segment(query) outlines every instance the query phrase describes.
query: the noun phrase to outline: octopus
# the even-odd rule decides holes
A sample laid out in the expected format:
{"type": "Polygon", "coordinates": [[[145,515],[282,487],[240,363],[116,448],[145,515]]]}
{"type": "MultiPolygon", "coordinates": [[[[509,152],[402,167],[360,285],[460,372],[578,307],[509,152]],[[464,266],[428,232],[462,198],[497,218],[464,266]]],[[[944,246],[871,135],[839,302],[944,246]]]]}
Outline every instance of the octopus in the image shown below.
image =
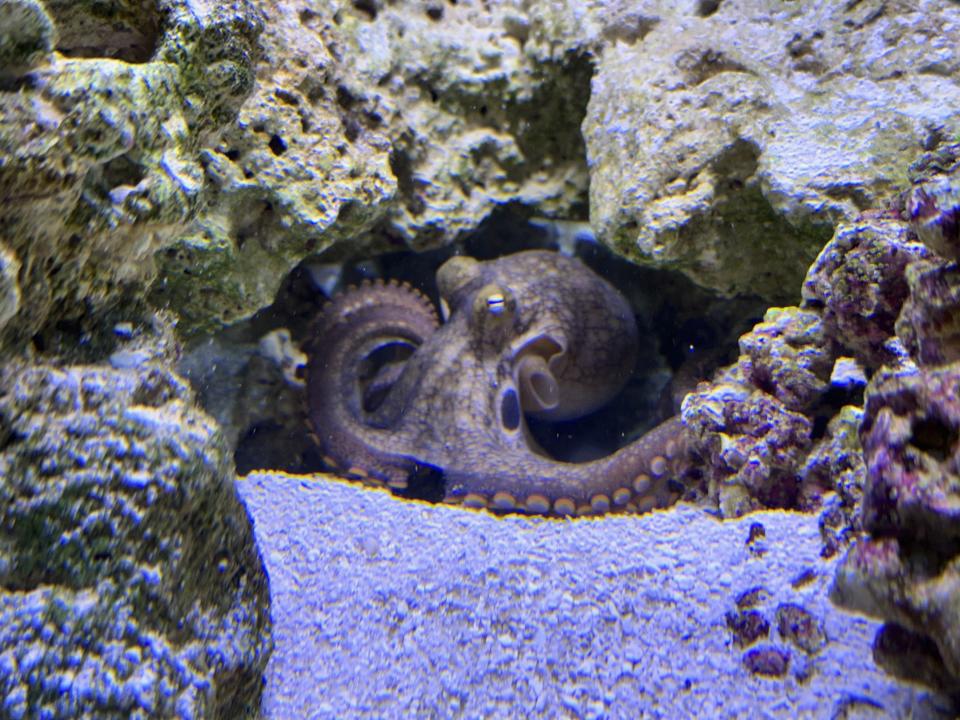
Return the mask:
{"type": "Polygon", "coordinates": [[[640,345],[634,315],[624,296],[575,258],[535,249],[484,262],[464,256],[452,256],[437,272],[442,324],[432,303],[419,291],[394,281],[366,282],[334,297],[315,319],[307,344],[307,405],[309,422],[327,463],[349,478],[401,490],[419,469],[439,470],[443,474],[447,502],[496,511],[566,516],[624,511],[643,512],[676,501],[676,478],[688,462],[682,422],[675,416],[610,455],[585,462],[565,462],[549,457],[531,435],[528,419],[564,420],[588,416],[616,396],[633,371],[640,345]]]}

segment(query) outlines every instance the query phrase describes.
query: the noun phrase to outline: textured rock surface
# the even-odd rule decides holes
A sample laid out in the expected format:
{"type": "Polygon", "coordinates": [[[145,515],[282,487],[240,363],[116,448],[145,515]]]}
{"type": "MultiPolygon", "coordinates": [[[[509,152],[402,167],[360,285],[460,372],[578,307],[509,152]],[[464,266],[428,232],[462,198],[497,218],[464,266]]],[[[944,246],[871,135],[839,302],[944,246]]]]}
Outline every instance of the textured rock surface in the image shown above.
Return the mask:
{"type": "Polygon", "coordinates": [[[861,504],[866,472],[858,434],[863,409],[855,406],[844,406],[829,422],[825,436],[816,443],[807,457],[801,470],[800,507],[807,510],[820,509],[819,524],[824,544],[822,553],[826,557],[831,557],[849,544],[850,540],[862,530],[861,504]]]}
{"type": "Polygon", "coordinates": [[[789,410],[801,412],[810,410],[828,388],[836,354],[835,343],[827,334],[819,313],[792,308],[769,308],[762,322],[740,338],[741,359],[740,364],[745,379],[757,387],[773,395],[789,410]]]}
{"type": "Polygon", "coordinates": [[[907,182],[905,170],[921,146],[955,134],[960,127],[955,108],[960,101],[960,59],[950,38],[960,33],[960,6],[936,2],[772,4],[757,0],[698,3],[641,5],[635,11],[636,36],[605,48],[598,59],[584,130],[591,167],[591,219],[600,236],[629,255],[653,262],[680,266],[702,284],[730,292],[756,292],[772,299],[793,298],[807,266],[830,235],[830,223],[852,219],[864,208],[879,207],[907,182]]]}
{"type": "Polygon", "coordinates": [[[199,230],[181,240],[162,260],[166,284],[156,290],[156,299],[175,303],[188,324],[205,322],[213,302],[226,322],[269,304],[283,275],[304,256],[342,242],[339,254],[434,247],[475,228],[500,204],[520,201],[557,215],[585,219],[588,177],[579,126],[589,94],[591,64],[573,51],[573,39],[555,38],[570,49],[554,58],[522,48],[531,20],[514,4],[438,3],[302,3],[281,0],[260,3],[270,19],[263,34],[264,58],[255,92],[242,111],[237,125],[204,159],[220,190],[212,208],[199,222],[199,230]],[[205,293],[190,296],[198,277],[205,293]]]}
{"type": "Polygon", "coordinates": [[[436,246],[474,229],[503,203],[521,203],[536,213],[593,223],[600,239],[637,260],[681,269],[704,286],[794,301],[800,276],[838,221],[889,198],[917,151],[957,132],[958,62],[949,38],[960,32],[960,9],[953,3],[817,3],[796,8],[754,0],[682,3],[558,2],[529,9],[519,2],[317,2],[306,6],[286,0],[119,2],[16,1],[2,5],[27,43],[0,40],[0,158],[0,219],[8,252],[20,265],[21,308],[5,329],[0,344],[22,344],[55,317],[76,322],[124,295],[139,299],[160,268],[151,301],[179,311],[182,331],[203,331],[250,315],[270,303],[283,276],[306,255],[332,248],[335,256],[395,248],[436,246]]]}
{"type": "Polygon", "coordinates": [[[269,720],[297,717],[515,717],[519,706],[529,717],[796,717],[949,718],[949,705],[933,694],[894,681],[876,669],[868,650],[875,623],[839,612],[825,597],[834,562],[822,562],[815,517],[770,511],[734,522],[720,522],[701,511],[683,506],[645,516],[566,522],[506,517],[400,501],[384,493],[334,481],[257,474],[240,481],[239,490],[250,511],[271,580],[272,610],[277,644],[267,670],[263,715],[269,720]],[[728,614],[754,612],[767,632],[738,647],[728,614]],[[787,663],[782,677],[759,677],[750,670],[766,671],[775,657],[787,663]],[[763,541],[745,543],[757,528],[765,528],[763,541]]]}
{"type": "Polygon", "coordinates": [[[909,292],[905,271],[908,264],[930,257],[929,249],[912,238],[906,224],[894,218],[862,218],[856,222],[839,227],[834,237],[822,250],[808,272],[803,285],[804,306],[813,309],[821,309],[827,333],[835,342],[853,352],[868,367],[874,367],[894,359],[894,355],[887,343],[894,332],[895,323],[909,292]]]}
{"type": "Polygon", "coordinates": [[[11,718],[136,717],[232,718],[253,717],[259,703],[262,673],[271,645],[267,583],[246,513],[234,490],[232,466],[218,431],[206,416],[194,409],[192,395],[182,380],[153,364],[135,371],[96,367],[8,364],[0,375],[0,715],[11,718]]]}
{"type": "MultiPolygon", "coordinates": [[[[867,472],[862,513],[864,528],[872,534],[852,547],[838,572],[834,594],[841,604],[878,617],[927,638],[936,648],[935,656],[945,669],[936,678],[936,684],[955,693],[960,686],[960,621],[957,602],[960,597],[960,562],[956,553],[960,536],[960,367],[953,364],[934,369],[882,370],[869,384],[861,433],[867,472]]],[[[890,664],[906,675],[911,670],[908,664],[890,664]]],[[[890,644],[894,655],[903,652],[902,644],[890,644]]]]}
{"type": "Polygon", "coordinates": [[[905,272],[910,291],[895,325],[896,333],[914,360],[921,365],[940,365],[960,360],[960,270],[955,263],[933,262],[913,263],[905,272]]]}
{"type": "Polygon", "coordinates": [[[140,297],[156,272],[153,256],[187,227],[213,187],[198,149],[234,120],[239,105],[252,87],[259,20],[247,2],[208,4],[171,0],[155,3],[47,2],[47,14],[37,15],[43,6],[24,2],[2,3],[4,14],[29,6],[34,16],[52,21],[52,28],[31,46],[10,45],[5,22],[0,37],[0,75],[10,75],[0,86],[0,217],[4,262],[20,263],[16,289],[20,296],[19,311],[5,323],[0,345],[19,345],[55,320],[61,324],[82,322],[123,298],[140,297]],[[5,58],[15,50],[24,53],[20,61],[5,58]],[[34,52],[33,45],[57,51],[49,54],[34,52]]]}
{"type": "Polygon", "coordinates": [[[921,240],[944,258],[954,261],[960,259],[960,142],[940,147],[936,152],[927,153],[911,166],[910,172],[913,185],[905,198],[905,213],[921,240]]]}
{"type": "Polygon", "coordinates": [[[15,77],[46,60],[52,52],[56,38],[53,24],[43,5],[35,0],[8,0],[0,5],[0,79],[6,79],[15,77]]]}
{"type": "Polygon", "coordinates": [[[811,421],[801,413],[791,411],[774,396],[746,384],[720,382],[686,396],[682,408],[683,422],[694,436],[696,446],[704,461],[708,495],[719,508],[723,517],[737,517],[763,507],[796,508],[799,494],[799,469],[811,444],[811,421]]]}

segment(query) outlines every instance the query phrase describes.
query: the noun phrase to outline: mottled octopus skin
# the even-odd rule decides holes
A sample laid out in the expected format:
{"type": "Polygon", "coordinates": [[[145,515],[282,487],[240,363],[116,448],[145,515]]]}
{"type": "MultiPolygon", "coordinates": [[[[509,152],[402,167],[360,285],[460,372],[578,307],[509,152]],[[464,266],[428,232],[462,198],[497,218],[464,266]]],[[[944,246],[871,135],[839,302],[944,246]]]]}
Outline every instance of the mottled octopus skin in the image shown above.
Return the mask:
{"type": "Polygon", "coordinates": [[[415,469],[425,465],[443,471],[448,501],[475,507],[559,515],[600,513],[618,509],[642,511],[673,501],[667,482],[687,459],[680,420],[672,418],[608,457],[582,463],[559,462],[543,454],[529,434],[525,413],[556,420],[579,417],[605,404],[621,389],[633,368],[638,347],[634,315],[622,295],[578,261],[549,251],[528,251],[485,262],[455,256],[441,267],[436,278],[449,319],[439,327],[432,305],[414,289],[394,283],[368,283],[335,297],[316,320],[308,344],[307,393],[309,419],[328,462],[352,477],[401,489],[415,469]],[[364,359],[393,345],[415,348],[410,356],[368,372],[364,359]],[[367,401],[375,391],[383,397],[377,403],[367,401]]]}

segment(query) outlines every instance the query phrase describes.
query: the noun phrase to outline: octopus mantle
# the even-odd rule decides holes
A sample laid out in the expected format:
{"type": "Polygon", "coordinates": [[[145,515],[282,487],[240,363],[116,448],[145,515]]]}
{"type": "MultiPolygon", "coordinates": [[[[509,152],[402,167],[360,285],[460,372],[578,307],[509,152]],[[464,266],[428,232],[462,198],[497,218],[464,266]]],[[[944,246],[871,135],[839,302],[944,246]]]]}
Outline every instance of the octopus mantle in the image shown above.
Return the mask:
{"type": "Polygon", "coordinates": [[[668,482],[687,462],[682,424],[674,417],[607,457],[583,463],[559,462],[546,455],[528,432],[527,415],[554,420],[578,418],[599,409],[618,393],[634,368],[638,342],[634,314],[623,296],[577,260],[548,251],[527,251],[486,262],[457,256],[438,269],[437,280],[446,322],[439,326],[432,304],[415,289],[394,283],[368,283],[334,297],[314,323],[308,351],[307,386],[309,419],[327,461],[350,477],[403,489],[411,473],[424,465],[441,470],[445,478],[446,500],[472,507],[561,515],[605,513],[612,510],[645,511],[677,499],[668,482]]]}

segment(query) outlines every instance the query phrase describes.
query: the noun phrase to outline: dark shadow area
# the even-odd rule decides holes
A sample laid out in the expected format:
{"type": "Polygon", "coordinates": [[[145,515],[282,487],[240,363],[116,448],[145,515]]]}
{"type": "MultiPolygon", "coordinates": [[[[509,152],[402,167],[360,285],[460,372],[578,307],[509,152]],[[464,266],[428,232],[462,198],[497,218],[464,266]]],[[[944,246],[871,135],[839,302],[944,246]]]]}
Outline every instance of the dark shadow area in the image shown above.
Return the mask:
{"type": "Polygon", "coordinates": [[[67,57],[82,58],[109,58],[132,63],[144,63],[152,58],[161,37],[163,16],[161,9],[155,0],[147,0],[143,2],[121,2],[117,0],[108,0],[104,2],[93,2],[89,0],[47,0],[44,4],[56,26],[58,35],[56,50],[67,57]]]}
{"type": "MultiPolygon", "coordinates": [[[[289,275],[275,303],[250,320],[249,336],[257,337],[283,326],[301,346],[309,339],[311,321],[328,297],[350,286],[372,279],[395,280],[419,289],[439,308],[439,299],[435,281],[436,269],[456,253],[487,260],[528,249],[551,249],[576,256],[626,296],[635,312],[641,348],[633,375],[615,400],[590,416],[560,423],[527,418],[532,434],[547,454],[559,460],[577,462],[604,456],[639,437],[657,423],[676,413],[683,395],[737,357],[737,338],[760,319],[766,304],[755,298],[726,299],[700,288],[679,273],[635,266],[594,241],[587,223],[534,219],[524,206],[504,206],[475,232],[453,246],[425,253],[397,252],[327,264],[323,255],[304,262],[289,275]]],[[[289,437],[298,429],[280,424],[260,423],[241,433],[236,452],[237,471],[242,474],[258,468],[305,472],[327,469],[315,444],[289,437]]],[[[425,467],[412,478],[406,496],[438,500],[442,498],[441,472],[425,467]]],[[[406,347],[404,357],[371,358],[370,377],[377,376],[384,365],[401,364],[411,349],[406,347]]],[[[390,388],[381,382],[363,402],[378,402],[390,388]]],[[[301,433],[307,435],[305,418],[301,433]]]]}

